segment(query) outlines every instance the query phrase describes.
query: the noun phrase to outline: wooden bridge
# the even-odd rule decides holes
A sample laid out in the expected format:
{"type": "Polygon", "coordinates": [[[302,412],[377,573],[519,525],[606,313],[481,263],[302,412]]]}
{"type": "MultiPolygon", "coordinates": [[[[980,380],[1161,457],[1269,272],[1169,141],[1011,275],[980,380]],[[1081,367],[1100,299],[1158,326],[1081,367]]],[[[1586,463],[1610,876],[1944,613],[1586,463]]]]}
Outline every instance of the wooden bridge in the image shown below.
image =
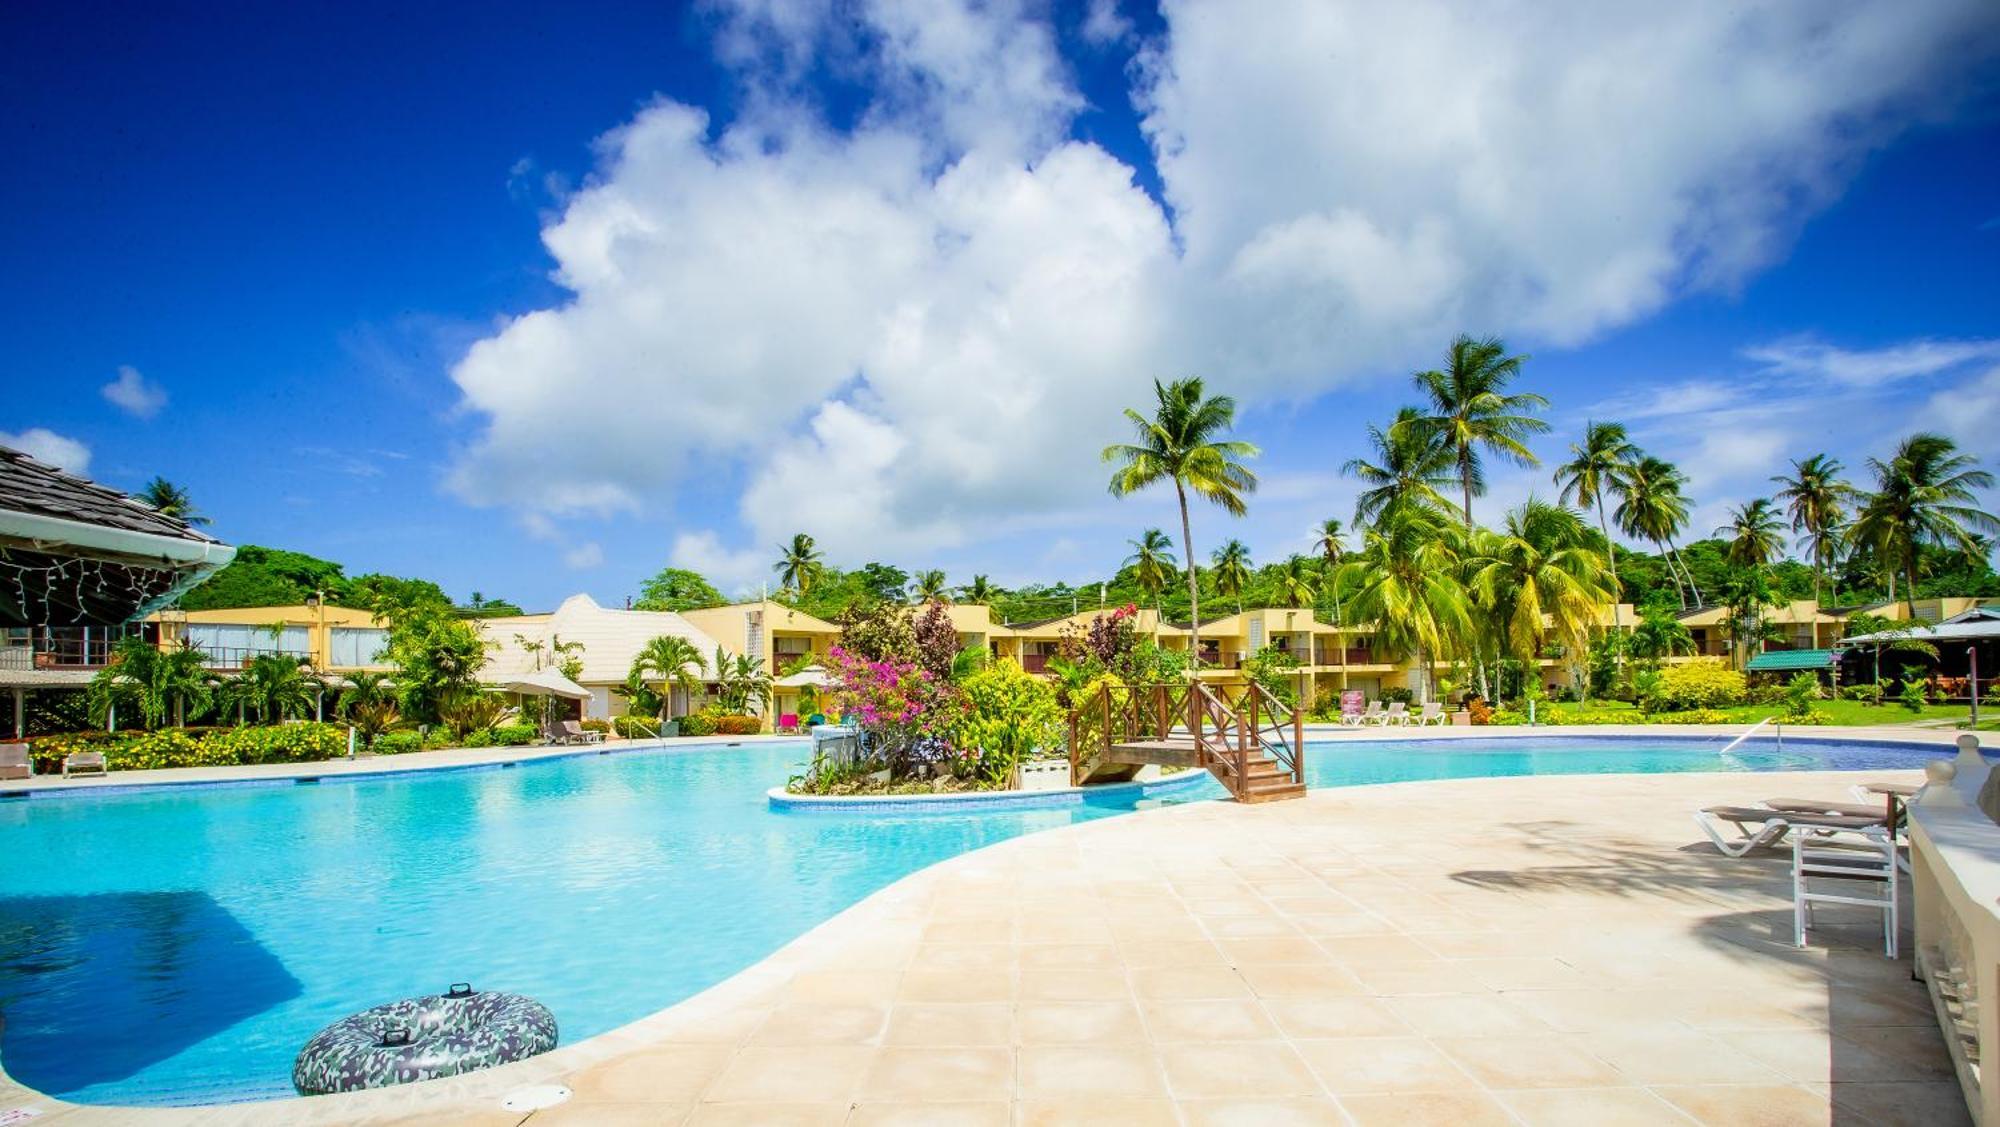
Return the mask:
{"type": "Polygon", "coordinates": [[[1261,802],[1300,797],[1306,793],[1303,754],[1303,717],[1253,681],[1233,703],[1208,685],[1195,681],[1171,684],[1103,685],[1071,711],[1069,718],[1069,751],[1072,785],[1129,778],[1147,764],[1207,769],[1240,802],[1261,802]]]}

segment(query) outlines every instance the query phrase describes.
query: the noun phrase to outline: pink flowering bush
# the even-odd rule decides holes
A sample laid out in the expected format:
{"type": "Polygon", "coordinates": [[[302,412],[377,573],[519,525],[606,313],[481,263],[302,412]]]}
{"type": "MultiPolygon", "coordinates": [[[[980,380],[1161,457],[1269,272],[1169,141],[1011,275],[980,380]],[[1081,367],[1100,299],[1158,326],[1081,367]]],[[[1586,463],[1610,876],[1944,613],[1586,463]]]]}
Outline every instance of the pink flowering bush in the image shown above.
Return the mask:
{"type": "Polygon", "coordinates": [[[955,686],[909,660],[893,657],[874,661],[835,645],[828,652],[829,689],[844,718],[852,719],[868,733],[871,747],[884,759],[894,776],[905,775],[922,763],[954,766],[952,734],[966,710],[964,694],[955,686]]]}

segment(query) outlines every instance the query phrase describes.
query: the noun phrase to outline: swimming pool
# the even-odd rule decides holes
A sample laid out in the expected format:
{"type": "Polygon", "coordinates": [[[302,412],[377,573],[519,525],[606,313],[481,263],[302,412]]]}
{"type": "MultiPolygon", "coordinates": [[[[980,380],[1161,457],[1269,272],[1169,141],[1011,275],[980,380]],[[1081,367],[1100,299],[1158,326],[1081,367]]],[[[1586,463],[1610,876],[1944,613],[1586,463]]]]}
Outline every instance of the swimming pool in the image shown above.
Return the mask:
{"type": "MultiPolygon", "coordinates": [[[[0,1053],[16,1080],[78,1103],[183,1104],[286,1096],[291,1058],[316,1030],[350,1012],[459,981],[537,996],[556,1012],[565,1044],[614,1028],[720,982],[873,891],[940,859],[1031,831],[1130,811],[1137,796],[1023,810],[990,807],[902,814],[790,812],[769,809],[764,791],[796,771],[806,747],[790,744],[629,751],[492,767],[278,785],[157,788],[0,801],[0,1010],[7,1018],[0,1053]]],[[[1309,778],[1315,787],[1468,776],[1598,772],[1913,767],[1945,750],[1786,738],[1782,754],[1762,739],[1721,758],[1721,740],[1568,738],[1388,742],[1341,736],[1309,745],[1309,778]]],[[[1187,796],[1212,798],[1221,788],[1204,779],[1187,796]]]]}

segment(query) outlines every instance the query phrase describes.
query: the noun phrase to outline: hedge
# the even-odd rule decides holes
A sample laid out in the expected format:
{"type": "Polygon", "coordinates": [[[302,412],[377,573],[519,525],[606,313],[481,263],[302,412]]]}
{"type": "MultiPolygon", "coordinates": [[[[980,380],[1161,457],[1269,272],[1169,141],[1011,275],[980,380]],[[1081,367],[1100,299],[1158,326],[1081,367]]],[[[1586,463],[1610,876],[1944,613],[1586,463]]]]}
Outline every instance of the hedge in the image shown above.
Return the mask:
{"type": "Polygon", "coordinates": [[[746,735],[759,733],[762,727],[761,719],[753,716],[725,714],[715,718],[715,733],[722,735],[746,735]]]}
{"type": "Polygon", "coordinates": [[[31,753],[38,773],[59,774],[64,757],[79,751],[102,751],[109,770],[134,770],[183,767],[321,761],[346,754],[346,728],[318,722],[259,727],[195,728],[168,728],[150,732],[76,732],[40,737],[31,741],[31,753]]]}
{"type": "Polygon", "coordinates": [[[659,736],[659,723],[654,718],[642,716],[625,715],[612,718],[613,728],[620,737],[628,739],[649,739],[659,736]]]}
{"type": "Polygon", "coordinates": [[[1747,683],[1743,674],[1729,668],[1719,661],[1699,660],[1670,667],[1661,672],[1659,685],[1652,703],[1660,710],[1715,709],[1743,703],[1747,695],[1747,683]]]}
{"type": "Polygon", "coordinates": [[[379,755],[401,754],[419,751],[422,747],[422,738],[419,732],[404,730],[384,733],[376,738],[370,750],[379,755]]]}

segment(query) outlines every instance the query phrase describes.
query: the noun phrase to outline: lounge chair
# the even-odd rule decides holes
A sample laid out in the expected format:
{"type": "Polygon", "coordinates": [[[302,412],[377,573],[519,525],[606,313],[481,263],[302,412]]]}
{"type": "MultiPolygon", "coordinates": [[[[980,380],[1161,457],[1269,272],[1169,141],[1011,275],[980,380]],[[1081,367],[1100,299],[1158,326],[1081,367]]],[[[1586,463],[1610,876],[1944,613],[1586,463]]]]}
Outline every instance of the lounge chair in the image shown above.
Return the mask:
{"type": "Polygon", "coordinates": [[[102,751],[80,751],[68,755],[63,762],[62,773],[64,777],[86,774],[104,775],[108,773],[108,767],[105,755],[102,751]]]}
{"type": "Polygon", "coordinates": [[[805,724],[807,728],[815,728],[827,724],[827,717],[822,713],[815,712],[806,718],[805,724]]]}
{"type": "Polygon", "coordinates": [[[1814,903],[1870,908],[1883,913],[1884,953],[1890,959],[1897,958],[1900,909],[1897,878],[1899,857],[1894,838],[1878,827],[1869,830],[1805,828],[1793,840],[1793,883],[1795,910],[1795,946],[1805,948],[1814,903]],[[1833,880],[1841,881],[1840,891],[1827,891],[1813,883],[1833,880]],[[1854,885],[1880,890],[1868,895],[1854,885]]]}
{"type": "Polygon", "coordinates": [[[800,717],[796,714],[781,714],[777,721],[777,732],[784,734],[797,734],[800,724],[800,717]]]}
{"type": "Polygon", "coordinates": [[[1383,708],[1383,703],[1379,699],[1368,702],[1365,711],[1355,712],[1342,712],[1341,723],[1348,726],[1362,726],[1367,724],[1379,722],[1383,708]]]}
{"type": "Polygon", "coordinates": [[[29,745],[25,743],[0,743],[0,779],[21,779],[33,777],[33,762],[29,745]]]}
{"type": "Polygon", "coordinates": [[[1714,806],[1705,808],[1694,815],[1694,820],[1720,852],[1730,857],[1741,858],[1752,850],[1780,843],[1795,828],[1865,831],[1885,828],[1885,816],[1881,813],[1863,816],[1777,810],[1769,807],[1714,806]],[[1733,827],[1737,835],[1733,839],[1724,831],[1723,826],[1733,827]]]}
{"type": "Polygon", "coordinates": [[[1429,702],[1424,704],[1422,710],[1414,719],[1414,723],[1419,726],[1426,726],[1434,724],[1441,725],[1446,724],[1449,718],[1445,713],[1441,702],[1429,702]]]}
{"type": "Polygon", "coordinates": [[[600,742],[605,738],[603,733],[583,728],[578,721],[566,720],[561,723],[562,735],[557,742],[567,744],[590,744],[600,742]]]}
{"type": "Polygon", "coordinates": [[[1406,726],[1410,723],[1411,718],[1405,702],[1399,701],[1390,703],[1378,722],[1385,726],[1393,725],[1406,726]]]}

